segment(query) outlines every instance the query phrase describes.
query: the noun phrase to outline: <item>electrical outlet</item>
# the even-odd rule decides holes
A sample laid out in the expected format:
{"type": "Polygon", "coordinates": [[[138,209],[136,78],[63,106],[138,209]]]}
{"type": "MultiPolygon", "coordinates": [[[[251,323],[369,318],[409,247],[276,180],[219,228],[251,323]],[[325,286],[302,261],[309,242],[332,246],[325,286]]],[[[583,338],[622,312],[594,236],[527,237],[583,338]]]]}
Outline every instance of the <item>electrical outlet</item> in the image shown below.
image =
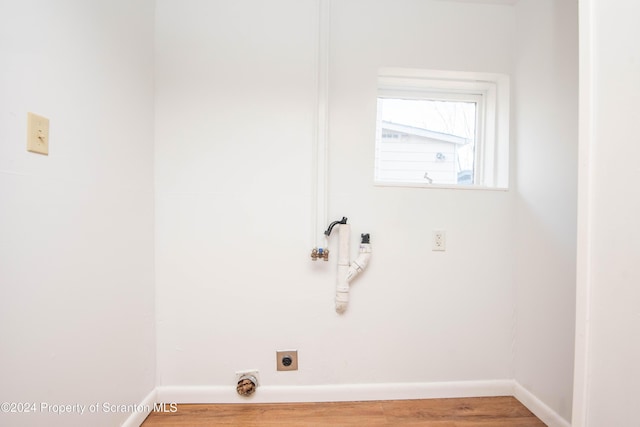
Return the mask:
{"type": "Polygon", "coordinates": [[[446,249],[446,232],[442,230],[435,230],[433,231],[433,235],[432,250],[435,251],[445,251],[446,249]]]}
{"type": "Polygon", "coordinates": [[[291,371],[298,370],[298,354],[297,350],[282,350],[276,352],[276,356],[277,368],[278,371],[291,371]]]}

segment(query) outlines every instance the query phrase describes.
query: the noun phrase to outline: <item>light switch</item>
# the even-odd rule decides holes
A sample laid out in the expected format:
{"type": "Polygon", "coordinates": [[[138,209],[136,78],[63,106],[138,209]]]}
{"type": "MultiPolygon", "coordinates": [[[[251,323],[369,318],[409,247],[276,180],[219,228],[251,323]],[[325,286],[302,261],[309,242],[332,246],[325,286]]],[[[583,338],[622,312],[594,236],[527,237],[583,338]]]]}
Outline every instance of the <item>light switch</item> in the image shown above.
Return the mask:
{"type": "Polygon", "coordinates": [[[49,119],[46,118],[33,113],[28,113],[27,147],[27,151],[48,155],[49,149],[49,119]]]}

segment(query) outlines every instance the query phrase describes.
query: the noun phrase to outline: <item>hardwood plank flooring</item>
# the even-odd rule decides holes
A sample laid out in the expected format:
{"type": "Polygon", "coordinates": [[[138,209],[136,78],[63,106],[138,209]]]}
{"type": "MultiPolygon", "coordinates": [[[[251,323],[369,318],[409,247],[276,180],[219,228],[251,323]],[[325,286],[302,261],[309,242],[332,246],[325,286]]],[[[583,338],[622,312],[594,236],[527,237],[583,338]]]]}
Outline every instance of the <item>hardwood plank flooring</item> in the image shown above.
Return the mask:
{"type": "Polygon", "coordinates": [[[171,427],[238,426],[246,427],[273,426],[291,427],[332,426],[348,426],[457,427],[545,427],[543,423],[513,397],[489,397],[481,398],[437,399],[389,401],[310,403],[280,404],[179,404],[177,412],[173,413],[152,412],[141,427],[171,427]]]}

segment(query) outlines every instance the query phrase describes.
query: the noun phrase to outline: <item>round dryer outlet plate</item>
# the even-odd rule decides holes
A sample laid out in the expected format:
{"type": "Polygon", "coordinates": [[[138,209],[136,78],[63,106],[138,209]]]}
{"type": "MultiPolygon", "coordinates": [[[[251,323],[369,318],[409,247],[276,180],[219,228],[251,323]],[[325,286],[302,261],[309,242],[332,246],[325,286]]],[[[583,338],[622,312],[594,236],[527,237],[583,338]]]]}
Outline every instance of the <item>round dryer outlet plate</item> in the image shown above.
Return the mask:
{"type": "Polygon", "coordinates": [[[298,354],[297,350],[281,350],[276,352],[276,366],[278,371],[294,371],[298,370],[298,354]]]}

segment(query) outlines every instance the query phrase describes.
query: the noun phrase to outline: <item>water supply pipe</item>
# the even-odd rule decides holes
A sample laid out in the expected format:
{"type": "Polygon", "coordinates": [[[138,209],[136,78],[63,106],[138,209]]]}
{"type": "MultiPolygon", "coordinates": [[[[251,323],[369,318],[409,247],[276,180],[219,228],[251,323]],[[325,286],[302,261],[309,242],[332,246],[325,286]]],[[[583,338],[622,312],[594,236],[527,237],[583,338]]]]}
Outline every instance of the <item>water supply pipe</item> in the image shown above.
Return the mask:
{"type": "Polygon", "coordinates": [[[316,87],[315,95],[316,109],[314,117],[314,122],[312,144],[312,151],[313,155],[311,168],[312,174],[312,209],[313,221],[311,241],[314,245],[311,256],[312,260],[322,259],[328,262],[328,236],[323,234],[323,228],[328,219],[328,156],[329,134],[329,79],[330,11],[330,0],[317,0],[316,44],[314,54],[315,59],[314,76],[316,87]]]}

